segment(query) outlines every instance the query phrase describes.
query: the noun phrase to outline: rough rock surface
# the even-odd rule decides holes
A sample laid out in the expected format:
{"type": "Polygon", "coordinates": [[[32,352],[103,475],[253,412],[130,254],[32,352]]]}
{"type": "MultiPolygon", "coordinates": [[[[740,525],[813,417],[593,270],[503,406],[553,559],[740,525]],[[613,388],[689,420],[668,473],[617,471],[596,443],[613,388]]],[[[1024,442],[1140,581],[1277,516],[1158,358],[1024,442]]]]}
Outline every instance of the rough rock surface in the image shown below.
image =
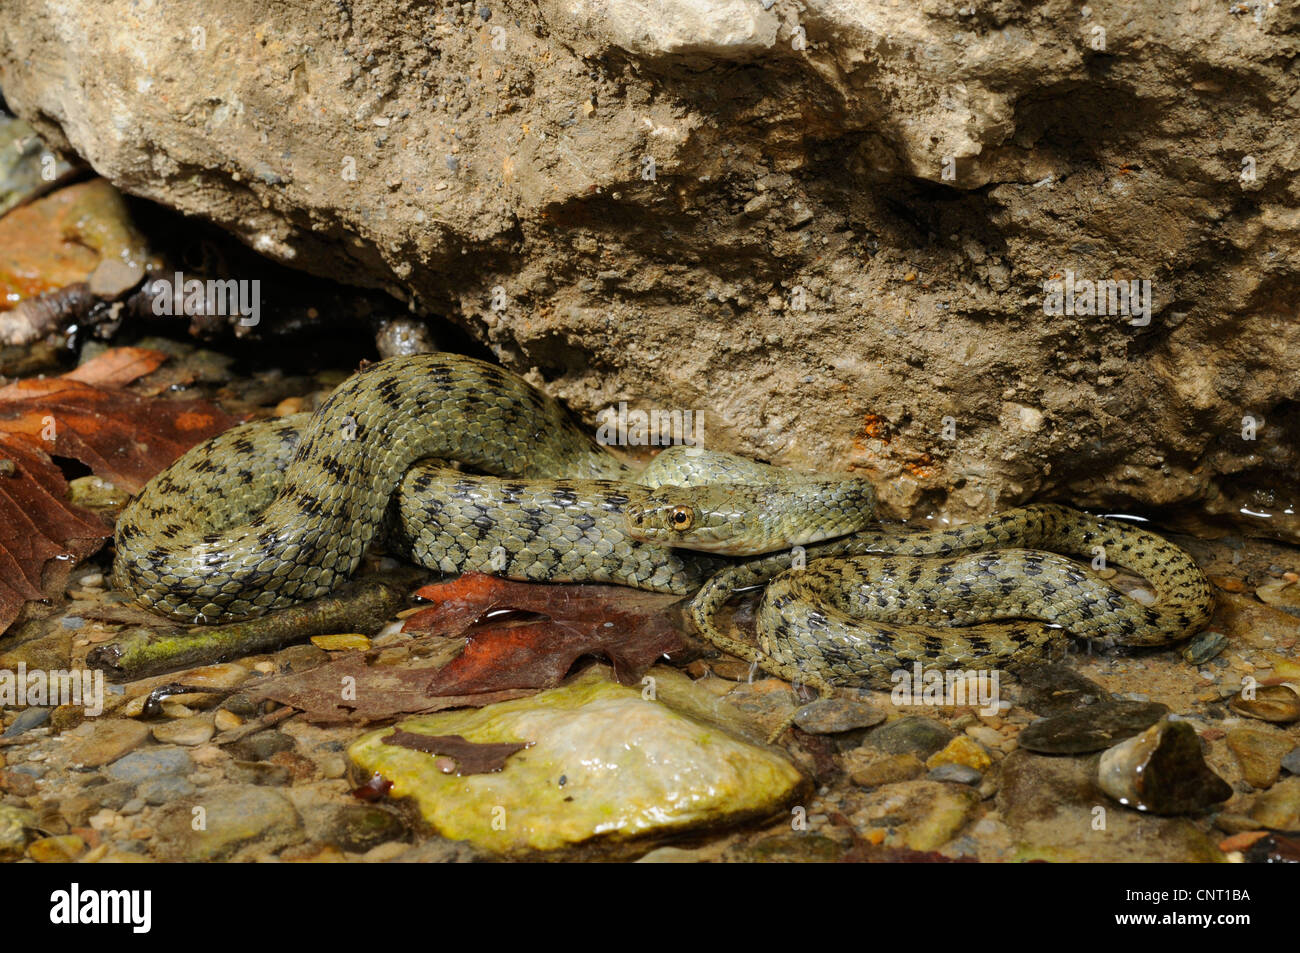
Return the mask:
{"type": "Polygon", "coordinates": [[[1204,501],[1215,512],[1264,511],[1268,530],[1300,539],[1293,503],[1300,452],[1300,324],[1293,319],[1300,264],[1300,151],[1295,134],[1300,13],[1286,4],[1065,2],[895,3],[821,0],[497,0],[447,5],[390,0],[146,4],[117,0],[10,0],[0,27],[0,86],[11,106],[53,142],[76,151],[123,189],[222,223],[262,252],[313,272],[388,289],[423,311],[444,314],[589,417],[609,405],[703,413],[705,443],[792,465],[853,467],[877,477],[888,512],[972,516],[1037,495],[1086,503],[1204,501]],[[1150,323],[1135,327],[1125,315],[1045,314],[1045,282],[1070,273],[1078,280],[1150,280],[1150,323]]]}

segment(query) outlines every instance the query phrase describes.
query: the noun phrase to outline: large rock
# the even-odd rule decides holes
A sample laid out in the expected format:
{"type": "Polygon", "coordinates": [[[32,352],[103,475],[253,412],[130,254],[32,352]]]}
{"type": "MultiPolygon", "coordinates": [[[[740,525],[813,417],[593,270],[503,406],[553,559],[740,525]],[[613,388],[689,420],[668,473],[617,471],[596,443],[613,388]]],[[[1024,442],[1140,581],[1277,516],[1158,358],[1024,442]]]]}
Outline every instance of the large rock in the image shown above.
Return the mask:
{"type": "Polygon", "coordinates": [[[388,727],[365,735],[350,746],[349,755],[365,777],[377,773],[392,782],[391,796],[412,799],[425,820],[442,836],[494,852],[524,854],[599,842],[610,848],[629,847],[653,838],[774,816],[807,789],[798,769],[781,754],[743,741],[609,680],[606,669],[594,666],[565,685],[537,695],[469,711],[454,711],[410,718],[396,725],[399,730],[440,739],[455,735],[475,744],[528,743],[528,747],[506,757],[500,770],[456,775],[456,761],[384,742],[395,733],[388,727]]]}
{"type": "Polygon", "coordinates": [[[886,4],[822,0],[505,0],[444,6],[392,0],[151,4],[146,15],[133,0],[9,0],[0,30],[0,84],[9,103],[54,143],[73,148],[122,188],[221,223],[262,252],[307,270],[382,288],[453,320],[589,417],[611,405],[703,412],[706,443],[787,464],[852,467],[875,477],[893,514],[940,509],[965,518],[1039,494],[1086,503],[1204,501],[1214,511],[1272,511],[1269,530],[1300,539],[1300,517],[1283,513],[1300,467],[1300,322],[1293,320],[1300,260],[1295,56],[1300,15],[1286,5],[1072,3],[886,4]],[[1151,322],[1135,327],[1126,316],[1045,315],[1045,282],[1069,274],[1080,280],[1150,279],[1151,322]]]}

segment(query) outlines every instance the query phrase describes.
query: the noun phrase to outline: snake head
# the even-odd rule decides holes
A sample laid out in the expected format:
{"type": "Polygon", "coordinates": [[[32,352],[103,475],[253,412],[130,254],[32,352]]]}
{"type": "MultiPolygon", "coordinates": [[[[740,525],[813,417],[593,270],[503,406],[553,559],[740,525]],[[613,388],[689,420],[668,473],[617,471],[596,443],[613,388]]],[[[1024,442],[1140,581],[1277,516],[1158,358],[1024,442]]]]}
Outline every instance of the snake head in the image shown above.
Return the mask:
{"type": "Polygon", "coordinates": [[[644,499],[628,503],[624,510],[627,534],[634,538],[661,545],[710,552],[730,552],[734,530],[728,525],[725,510],[719,511],[707,490],[697,489],[672,488],[666,491],[651,492],[644,499]]]}

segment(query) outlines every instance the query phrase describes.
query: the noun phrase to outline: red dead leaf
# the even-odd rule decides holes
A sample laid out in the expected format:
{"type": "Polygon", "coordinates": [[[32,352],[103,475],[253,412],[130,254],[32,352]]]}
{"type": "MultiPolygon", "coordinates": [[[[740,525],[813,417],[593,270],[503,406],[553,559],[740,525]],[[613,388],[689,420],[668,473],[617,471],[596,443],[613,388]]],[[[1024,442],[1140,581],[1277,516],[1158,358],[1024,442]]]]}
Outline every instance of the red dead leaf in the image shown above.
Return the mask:
{"type": "Polygon", "coordinates": [[[214,406],[194,401],[178,402],[146,399],[114,388],[125,382],[131,366],[146,374],[150,368],[143,349],[129,349],[134,353],[120,359],[104,355],[105,363],[91,362],[69,376],[21,381],[0,389],[0,448],[18,440],[43,453],[75,459],[128,492],[137,492],[147,480],[199,441],[230,428],[236,421],[214,406]],[[84,381],[102,375],[111,385],[101,388],[84,381]]]}
{"type": "Polygon", "coordinates": [[[616,586],[519,583],[476,573],[417,590],[417,594],[438,604],[407,619],[404,631],[432,631],[451,636],[467,635],[465,651],[437,673],[427,687],[430,695],[440,696],[526,688],[541,689],[558,686],[578,658],[585,655],[605,655],[621,683],[635,680],[661,657],[682,651],[686,647],[669,608],[681,601],[679,596],[650,593],[616,586]],[[544,616],[542,620],[472,627],[487,614],[502,610],[529,612],[544,616]]]}
{"type": "Polygon", "coordinates": [[[148,401],[117,388],[156,368],[167,355],[139,348],[114,349],[61,377],[25,380],[0,388],[0,633],[16,618],[25,601],[39,598],[59,588],[72,566],[97,551],[112,530],[99,517],[68,502],[66,481],[51,456],[77,459],[99,475],[132,492],[197,441],[229,428],[235,421],[211,405],[195,402],[148,401]]]}
{"type": "Polygon", "coordinates": [[[454,759],[456,763],[455,773],[459,776],[497,772],[503,769],[508,758],[519,751],[531,746],[532,742],[479,743],[471,742],[459,735],[432,736],[397,729],[381,739],[383,743],[454,759]]]}

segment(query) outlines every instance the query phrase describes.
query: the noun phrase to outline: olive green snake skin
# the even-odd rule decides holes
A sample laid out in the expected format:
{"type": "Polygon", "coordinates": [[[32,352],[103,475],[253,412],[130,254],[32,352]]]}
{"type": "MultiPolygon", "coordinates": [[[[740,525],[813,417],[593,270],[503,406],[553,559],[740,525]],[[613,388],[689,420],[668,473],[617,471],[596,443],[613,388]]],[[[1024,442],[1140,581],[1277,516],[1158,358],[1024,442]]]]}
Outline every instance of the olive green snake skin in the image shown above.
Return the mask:
{"type": "Polygon", "coordinates": [[[829,682],[889,687],[889,672],[913,663],[964,668],[1011,666],[1059,646],[1064,633],[1128,645],[1158,645],[1187,636],[1209,617],[1209,586],[1187,553],[1150,532],[1057,506],[1033,505],[960,529],[905,535],[866,531],[875,501],[869,484],[859,479],[799,474],[725,454],[672,446],[638,475],[597,444],[554,401],[503,369],[468,357],[440,354],[395,358],[371,365],[342,383],[315,413],[244,424],[192,449],[150,482],[118,519],[113,582],[146,606],[189,623],[243,619],[327,593],[349,577],[376,538],[422,566],[448,573],[479,571],[536,582],[605,582],[694,596],[689,608],[697,629],[717,645],[786,677],[824,688],[829,682]],[[718,631],[713,617],[737,588],[767,584],[758,617],[761,652],[718,631]],[[1158,596],[1150,607],[1124,595],[1071,560],[1032,547],[1105,558],[1144,575],[1158,596]]]}

